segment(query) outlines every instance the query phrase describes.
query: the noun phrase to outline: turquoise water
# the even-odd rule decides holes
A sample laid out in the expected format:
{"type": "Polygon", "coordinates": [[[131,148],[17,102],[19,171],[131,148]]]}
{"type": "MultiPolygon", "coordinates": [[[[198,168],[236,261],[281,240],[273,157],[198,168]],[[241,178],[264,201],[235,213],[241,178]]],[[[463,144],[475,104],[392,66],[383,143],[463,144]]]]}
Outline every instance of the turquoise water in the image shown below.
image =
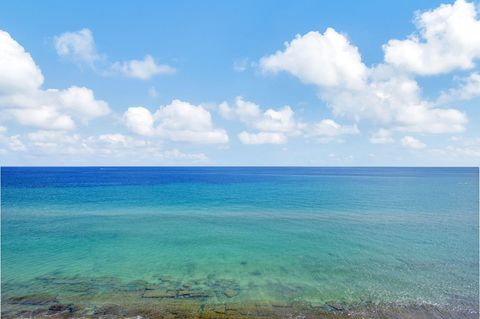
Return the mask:
{"type": "Polygon", "coordinates": [[[304,302],[319,304],[333,301],[346,304],[371,303],[423,303],[478,308],[479,286],[479,195],[478,168],[211,168],[2,168],[2,260],[2,297],[23,293],[53,291],[59,296],[85,298],[85,295],[115,294],[143,280],[153,285],[168,281],[170,286],[183,286],[195,291],[210,291],[204,298],[206,303],[261,301],[304,302]],[[82,289],[72,289],[73,279],[82,283],[82,289]],[[235,293],[224,293],[227,288],[235,293]]]}

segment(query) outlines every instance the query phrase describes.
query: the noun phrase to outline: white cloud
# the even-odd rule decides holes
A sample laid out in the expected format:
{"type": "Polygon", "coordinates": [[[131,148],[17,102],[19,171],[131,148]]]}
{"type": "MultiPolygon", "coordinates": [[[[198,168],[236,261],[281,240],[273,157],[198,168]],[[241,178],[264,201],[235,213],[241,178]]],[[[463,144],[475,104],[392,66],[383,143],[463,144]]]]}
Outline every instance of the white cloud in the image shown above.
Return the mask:
{"type": "Polygon", "coordinates": [[[317,84],[319,91],[319,96],[333,111],[334,115],[347,117],[356,121],[365,120],[384,126],[388,126],[392,129],[408,132],[443,133],[462,132],[468,119],[465,114],[456,109],[448,109],[436,107],[430,102],[421,99],[421,91],[416,81],[410,77],[405,75],[390,65],[382,64],[372,68],[366,68],[363,63],[356,47],[350,44],[344,36],[329,28],[323,35],[316,32],[310,32],[303,36],[297,36],[285,49],[261,60],[260,64],[264,70],[277,71],[284,70],[300,78],[303,82],[317,84]],[[334,54],[339,50],[343,54],[334,54]]]}
{"type": "Polygon", "coordinates": [[[354,134],[358,134],[359,131],[356,125],[352,126],[341,125],[330,119],[324,119],[319,122],[314,124],[309,134],[315,136],[332,137],[336,137],[342,135],[354,134]]]}
{"type": "Polygon", "coordinates": [[[306,125],[304,134],[308,137],[314,137],[316,142],[324,144],[336,141],[340,143],[345,141],[340,136],[347,135],[354,135],[360,133],[356,125],[348,126],[350,125],[342,125],[338,123],[331,119],[325,119],[313,124],[306,125]]]}
{"type": "Polygon", "coordinates": [[[3,126],[0,126],[0,146],[4,146],[0,148],[0,155],[7,154],[9,150],[10,151],[17,152],[23,152],[27,150],[27,149],[26,145],[21,141],[20,135],[16,135],[8,136],[5,133],[7,132],[7,128],[3,126]]]}
{"type": "Polygon", "coordinates": [[[65,57],[70,57],[78,62],[86,63],[92,67],[96,61],[101,59],[101,57],[97,52],[91,30],[85,28],[75,32],[66,32],[54,38],[54,45],[58,55],[65,57]]]}
{"type": "Polygon", "coordinates": [[[443,104],[448,103],[454,101],[458,101],[469,100],[476,97],[480,96],[480,73],[475,72],[466,77],[460,79],[460,83],[458,87],[450,89],[446,91],[442,91],[437,101],[438,104],[443,104]]]}
{"type": "Polygon", "coordinates": [[[406,106],[404,111],[399,113],[397,119],[398,125],[395,129],[400,131],[411,132],[421,132],[434,134],[464,132],[465,128],[465,124],[468,122],[465,113],[459,111],[455,109],[451,109],[431,108],[427,103],[422,103],[422,104],[406,106]]]}
{"type": "Polygon", "coordinates": [[[391,134],[392,135],[391,131],[381,128],[370,137],[369,141],[373,144],[388,144],[393,143],[396,141],[392,138],[391,134]]]}
{"type": "Polygon", "coordinates": [[[201,106],[196,106],[187,102],[175,99],[169,104],[158,109],[154,115],[155,119],[160,122],[161,129],[176,131],[184,130],[201,131],[211,130],[212,126],[211,114],[201,106]]]}
{"type": "Polygon", "coordinates": [[[294,116],[294,112],[289,106],[285,106],[279,110],[269,109],[263,113],[263,117],[255,125],[256,128],[261,131],[280,132],[295,134],[299,124],[295,121],[294,116]]]}
{"type": "Polygon", "coordinates": [[[75,129],[75,124],[71,117],[65,114],[61,114],[55,107],[49,106],[38,106],[33,108],[27,108],[9,109],[10,114],[16,119],[16,121],[22,125],[27,126],[46,129],[71,130],[75,129]]]}
{"type": "Polygon", "coordinates": [[[218,108],[221,115],[227,119],[238,120],[246,125],[251,129],[259,130],[255,133],[249,132],[243,132],[238,135],[241,142],[245,144],[281,144],[286,142],[289,136],[293,136],[301,134],[304,124],[296,120],[294,112],[289,105],[279,109],[274,109],[270,108],[264,111],[261,110],[260,106],[250,101],[246,101],[241,97],[237,97],[232,107],[226,102],[221,103],[218,108]]]}
{"type": "Polygon", "coordinates": [[[240,133],[239,132],[238,137],[241,143],[246,144],[283,144],[287,142],[287,138],[285,134],[276,132],[265,132],[251,133],[244,131],[240,133]]]}
{"type": "Polygon", "coordinates": [[[205,154],[201,153],[186,153],[182,152],[177,149],[171,149],[173,150],[168,150],[161,153],[161,157],[165,159],[172,159],[176,160],[180,159],[185,160],[191,160],[195,162],[204,162],[208,160],[208,158],[205,154]]]}
{"type": "Polygon", "coordinates": [[[446,153],[449,155],[457,156],[462,158],[466,156],[469,157],[479,157],[480,159],[480,147],[462,147],[452,146],[450,145],[446,147],[446,153]]]}
{"type": "Polygon", "coordinates": [[[14,151],[26,151],[27,149],[26,147],[20,139],[18,134],[14,136],[10,136],[8,139],[7,147],[11,150],[14,151]]]}
{"type": "Polygon", "coordinates": [[[98,137],[98,140],[103,142],[107,144],[114,145],[120,145],[124,146],[127,145],[128,137],[122,134],[116,133],[114,134],[103,134],[98,137]]]}
{"type": "Polygon", "coordinates": [[[46,129],[70,130],[75,128],[74,117],[84,122],[110,113],[109,105],[104,101],[95,99],[93,92],[87,88],[74,86],[64,90],[53,89],[43,90],[41,87],[43,83],[43,77],[39,68],[28,53],[6,32],[0,30],[0,106],[3,110],[3,115],[7,118],[12,118],[23,125],[46,129]],[[12,69],[12,65],[17,67],[12,69]]]}
{"type": "Polygon", "coordinates": [[[123,118],[127,127],[132,131],[137,134],[147,136],[152,136],[154,133],[154,128],[153,126],[154,122],[154,118],[150,111],[143,107],[130,107],[124,114],[123,118]]]}
{"type": "Polygon", "coordinates": [[[104,100],[96,100],[93,91],[85,87],[74,86],[62,91],[56,91],[61,107],[72,112],[82,119],[86,121],[94,118],[104,116],[111,112],[108,105],[104,100]]]}
{"type": "Polygon", "coordinates": [[[305,83],[312,84],[323,87],[329,87],[344,86],[350,88],[357,88],[362,87],[367,70],[356,47],[350,44],[346,36],[337,32],[332,28],[328,28],[323,34],[313,31],[302,36],[298,35],[289,43],[285,43],[285,50],[276,52],[275,54],[265,57],[260,60],[260,65],[263,70],[275,73],[282,71],[286,71],[297,77],[305,83]]]}
{"type": "Polygon", "coordinates": [[[27,136],[31,148],[34,148],[35,152],[39,154],[45,153],[54,154],[87,155],[113,154],[120,155],[131,152],[135,150],[142,149],[149,146],[149,142],[118,133],[84,137],[78,134],[69,134],[65,131],[40,130],[40,131],[31,132],[27,136]]]}
{"type": "Polygon", "coordinates": [[[133,60],[122,62],[117,62],[112,65],[112,69],[117,71],[128,77],[136,78],[138,79],[147,80],[151,78],[156,75],[165,74],[170,74],[175,72],[174,68],[168,65],[162,64],[157,64],[151,55],[146,55],[143,60],[133,60]]]}
{"type": "Polygon", "coordinates": [[[14,92],[27,92],[36,90],[43,83],[44,79],[41,71],[34,61],[29,53],[25,51],[23,47],[14,40],[7,32],[0,30],[0,95],[7,94],[14,92]]]}
{"type": "Polygon", "coordinates": [[[296,134],[303,124],[297,121],[296,122],[294,111],[288,105],[276,110],[271,108],[264,111],[261,110],[260,106],[250,101],[246,101],[241,97],[237,97],[233,106],[229,106],[227,102],[224,102],[219,105],[219,111],[222,116],[228,119],[236,119],[246,124],[250,127],[261,131],[278,132],[282,132],[292,134],[296,134]]]}
{"type": "Polygon", "coordinates": [[[219,105],[219,111],[221,115],[225,118],[230,119],[237,119],[243,122],[249,123],[256,120],[261,116],[261,112],[260,107],[256,104],[252,102],[246,101],[241,97],[236,97],[235,102],[233,107],[230,107],[227,102],[224,102],[219,105]]]}
{"type": "Polygon", "coordinates": [[[444,4],[433,10],[424,12],[418,15],[415,20],[419,34],[413,34],[404,40],[391,40],[383,47],[385,54],[385,62],[421,75],[428,75],[446,73],[456,69],[470,69],[474,67],[476,58],[480,58],[480,22],[477,18],[476,5],[462,0],[458,0],[453,4],[444,4]]]}
{"type": "Polygon", "coordinates": [[[8,153],[7,149],[11,151],[20,152],[26,151],[28,149],[27,148],[20,138],[20,135],[7,136],[5,133],[7,132],[7,128],[3,126],[0,126],[0,146],[4,146],[8,149],[0,148],[0,154],[4,154],[8,153]]]}
{"type": "Polygon", "coordinates": [[[137,107],[129,108],[124,115],[124,119],[127,127],[137,134],[149,136],[157,136],[175,141],[206,144],[219,144],[228,142],[228,136],[225,130],[212,127],[213,125],[210,112],[201,106],[196,106],[184,101],[174,100],[169,105],[161,106],[153,115],[148,109],[141,107],[137,107]]]}
{"type": "Polygon", "coordinates": [[[467,157],[480,157],[480,137],[474,138],[469,138],[461,136],[453,136],[450,140],[454,145],[448,145],[444,151],[445,155],[448,155],[462,158],[467,157]]]}
{"type": "Polygon", "coordinates": [[[404,136],[400,141],[402,145],[403,146],[407,148],[414,149],[422,149],[426,147],[426,144],[425,144],[419,140],[411,136],[404,136]]]}
{"type": "Polygon", "coordinates": [[[71,162],[79,163],[91,162],[93,157],[100,160],[101,164],[107,157],[111,162],[117,159],[121,160],[120,164],[171,163],[200,163],[208,161],[208,157],[203,153],[186,153],[176,149],[164,149],[157,143],[118,133],[103,134],[96,136],[82,136],[78,134],[70,134],[65,131],[40,130],[33,132],[27,134],[27,138],[23,140],[20,135],[10,136],[3,136],[0,131],[0,146],[4,145],[7,149],[0,149],[1,153],[16,153],[28,150],[29,155],[39,159],[52,158],[67,160],[71,162]]]}
{"type": "Polygon", "coordinates": [[[462,132],[468,119],[464,113],[456,109],[436,108],[430,103],[420,98],[420,89],[416,81],[407,77],[391,75],[387,79],[372,72],[368,85],[364,90],[347,90],[346,89],[322,91],[321,96],[332,108],[335,115],[348,117],[358,120],[366,119],[384,125],[390,125],[392,129],[410,132],[441,133],[462,132]]]}
{"type": "Polygon", "coordinates": [[[323,138],[323,142],[329,142],[342,135],[355,134],[359,133],[357,126],[341,125],[330,119],[326,119],[319,122],[310,124],[299,121],[295,118],[295,113],[291,107],[287,106],[277,109],[270,108],[264,111],[256,104],[250,101],[246,101],[241,97],[237,97],[232,107],[226,102],[221,103],[218,108],[221,115],[228,119],[236,119],[245,124],[248,128],[257,130],[257,132],[245,131],[241,132],[238,136],[241,142],[245,144],[281,144],[286,143],[289,137],[303,135],[307,137],[318,137],[323,138]]]}
{"type": "Polygon", "coordinates": [[[55,130],[56,131],[48,130],[38,130],[40,131],[31,132],[27,134],[28,139],[33,142],[37,143],[48,142],[71,144],[79,142],[80,138],[79,134],[67,135],[65,131],[61,131],[55,130]]]}
{"type": "Polygon", "coordinates": [[[132,60],[107,63],[105,56],[98,53],[96,48],[94,39],[91,30],[85,28],[75,32],[66,32],[54,38],[54,45],[59,56],[68,57],[78,62],[86,64],[95,69],[97,62],[103,60],[104,64],[111,65],[99,73],[103,75],[107,75],[113,72],[122,74],[128,77],[144,80],[148,80],[157,75],[174,73],[175,69],[169,65],[163,64],[157,64],[152,56],[148,54],[141,60],[132,60]]]}
{"type": "Polygon", "coordinates": [[[416,20],[420,35],[413,35],[405,41],[391,40],[384,46],[386,63],[369,68],[364,65],[356,47],[343,35],[330,28],[323,34],[312,32],[297,37],[287,44],[285,50],[277,52],[260,60],[262,70],[275,72],[286,71],[297,77],[303,82],[315,84],[319,90],[319,96],[333,111],[334,115],[347,117],[356,121],[367,120],[394,131],[431,133],[431,134],[463,132],[468,121],[466,114],[457,109],[438,107],[441,103],[445,103],[455,99],[468,99],[479,95],[479,77],[477,71],[464,80],[459,88],[444,92],[436,103],[429,102],[421,97],[421,88],[412,76],[406,75],[402,70],[410,71],[416,74],[436,74],[448,72],[455,69],[469,69],[475,66],[474,62],[480,55],[480,22],[477,18],[475,6],[462,0],[458,0],[452,5],[443,5],[433,10],[419,14],[416,20]]]}

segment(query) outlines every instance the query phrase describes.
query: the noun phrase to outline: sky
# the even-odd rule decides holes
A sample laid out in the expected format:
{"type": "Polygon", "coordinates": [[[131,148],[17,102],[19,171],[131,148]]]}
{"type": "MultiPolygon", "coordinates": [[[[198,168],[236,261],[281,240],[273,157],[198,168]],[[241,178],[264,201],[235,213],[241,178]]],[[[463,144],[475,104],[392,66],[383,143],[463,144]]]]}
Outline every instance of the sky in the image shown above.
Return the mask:
{"type": "Polygon", "coordinates": [[[0,164],[5,166],[94,165],[131,165],[404,166],[479,166],[480,159],[480,2],[456,1],[229,1],[17,1],[5,0],[0,3],[0,164]]]}

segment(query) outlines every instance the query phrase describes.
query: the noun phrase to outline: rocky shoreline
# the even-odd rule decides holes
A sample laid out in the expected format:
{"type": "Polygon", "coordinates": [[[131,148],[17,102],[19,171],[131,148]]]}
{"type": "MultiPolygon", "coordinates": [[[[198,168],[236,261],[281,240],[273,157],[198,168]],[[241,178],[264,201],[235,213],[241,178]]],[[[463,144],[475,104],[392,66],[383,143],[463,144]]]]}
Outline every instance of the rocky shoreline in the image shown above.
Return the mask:
{"type": "MultiPolygon", "coordinates": [[[[479,318],[478,303],[459,301],[458,306],[442,306],[416,303],[400,304],[387,303],[381,304],[366,301],[358,304],[348,304],[344,302],[332,301],[321,303],[299,302],[283,301],[273,301],[251,300],[242,298],[248,288],[231,279],[201,278],[184,281],[163,274],[152,281],[136,280],[124,283],[113,277],[101,277],[93,278],[77,277],[43,276],[24,284],[2,283],[2,318],[176,318],[340,318],[395,318],[448,319],[479,318]]],[[[271,288],[281,291],[281,286],[271,288]]],[[[292,293],[289,289],[284,292],[292,293]]]]}
{"type": "Polygon", "coordinates": [[[111,303],[99,304],[94,306],[81,304],[65,304],[52,299],[50,304],[44,303],[12,311],[2,311],[2,318],[133,318],[137,319],[146,318],[156,319],[165,318],[256,318],[295,318],[302,319],[313,318],[338,319],[347,318],[382,319],[387,318],[398,319],[402,318],[409,319],[417,318],[426,319],[471,319],[480,317],[478,311],[459,309],[451,309],[443,308],[432,305],[396,305],[390,304],[365,306],[361,308],[352,306],[326,304],[321,306],[314,306],[306,304],[280,304],[261,302],[242,304],[235,303],[215,304],[204,304],[193,301],[159,300],[154,303],[134,303],[126,305],[121,303],[111,303]]]}

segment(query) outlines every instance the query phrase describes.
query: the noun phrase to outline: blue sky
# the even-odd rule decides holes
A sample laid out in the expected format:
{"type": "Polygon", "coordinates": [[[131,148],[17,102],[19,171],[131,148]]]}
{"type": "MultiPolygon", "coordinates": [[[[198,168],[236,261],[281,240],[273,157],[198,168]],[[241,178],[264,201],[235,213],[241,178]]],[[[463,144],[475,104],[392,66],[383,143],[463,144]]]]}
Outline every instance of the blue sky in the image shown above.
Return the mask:
{"type": "Polygon", "coordinates": [[[233,1],[119,2],[1,1],[0,6],[0,152],[2,165],[388,165],[478,165],[480,158],[480,35],[479,4],[460,0],[456,2],[428,1],[294,1],[233,1]]]}

